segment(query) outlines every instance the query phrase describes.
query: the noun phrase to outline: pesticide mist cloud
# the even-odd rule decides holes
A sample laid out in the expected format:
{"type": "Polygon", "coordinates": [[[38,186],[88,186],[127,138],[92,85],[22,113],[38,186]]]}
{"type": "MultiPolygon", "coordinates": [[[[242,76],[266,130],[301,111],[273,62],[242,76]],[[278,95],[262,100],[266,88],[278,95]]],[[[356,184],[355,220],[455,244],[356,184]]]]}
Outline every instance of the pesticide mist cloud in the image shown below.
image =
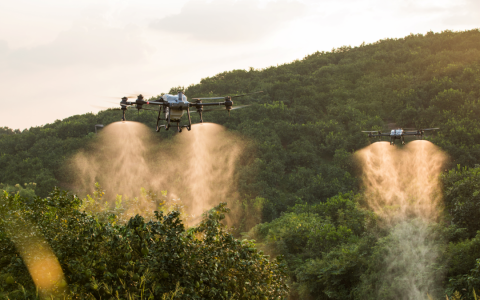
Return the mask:
{"type": "Polygon", "coordinates": [[[377,142],[357,152],[356,156],[362,166],[365,192],[365,198],[370,208],[374,210],[381,218],[381,223],[390,229],[390,233],[381,244],[385,252],[383,259],[384,267],[382,281],[377,283],[376,290],[378,299],[385,299],[389,295],[397,295],[397,299],[427,299],[427,293],[433,294],[438,289],[442,274],[435,271],[434,265],[438,255],[438,245],[440,237],[436,236],[429,225],[438,219],[442,196],[440,187],[439,176],[447,157],[439,148],[427,141],[414,141],[409,143],[404,148],[393,147],[387,142],[377,142]]]}
{"type": "Polygon", "coordinates": [[[365,193],[369,206],[379,215],[383,217],[385,221],[393,223],[397,221],[412,218],[420,218],[428,221],[435,220],[438,215],[438,208],[441,198],[441,194],[439,182],[439,175],[447,157],[438,147],[427,141],[412,141],[402,148],[393,147],[387,142],[374,143],[360,151],[356,154],[363,167],[364,177],[365,193]]]}
{"type": "MultiPolygon", "coordinates": [[[[106,199],[112,202],[117,194],[131,198],[139,195],[141,187],[159,193],[166,190],[169,198],[182,203],[187,214],[193,218],[192,223],[199,221],[201,215],[204,211],[221,202],[228,202],[230,208],[236,196],[235,171],[235,166],[243,148],[241,139],[231,133],[227,133],[222,126],[210,123],[194,126],[190,132],[185,130],[170,140],[160,141],[144,124],[133,122],[117,122],[109,125],[102,130],[91,150],[77,154],[72,161],[73,171],[77,176],[77,184],[76,189],[80,194],[91,193],[95,182],[99,182],[102,188],[106,190],[106,199]]],[[[140,203],[141,211],[145,212],[157,210],[151,202],[140,203]]]]}
{"type": "Polygon", "coordinates": [[[385,251],[384,264],[385,268],[381,275],[382,280],[377,283],[377,294],[378,299],[391,299],[391,295],[396,295],[394,299],[403,300],[423,300],[428,299],[427,293],[434,296],[438,291],[443,292],[440,284],[443,278],[443,273],[435,269],[435,264],[439,256],[438,250],[441,243],[441,237],[437,236],[428,223],[420,219],[414,219],[403,221],[394,226],[385,241],[385,251]]]}

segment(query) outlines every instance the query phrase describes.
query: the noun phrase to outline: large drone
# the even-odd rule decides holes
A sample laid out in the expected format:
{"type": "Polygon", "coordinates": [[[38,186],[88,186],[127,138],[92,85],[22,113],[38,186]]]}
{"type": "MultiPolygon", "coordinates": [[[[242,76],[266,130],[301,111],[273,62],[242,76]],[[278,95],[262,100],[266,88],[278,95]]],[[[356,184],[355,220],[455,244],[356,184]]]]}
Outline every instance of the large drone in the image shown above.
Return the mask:
{"type": "Polygon", "coordinates": [[[144,101],[144,97],[140,94],[135,101],[128,101],[127,97],[122,98],[120,104],[123,115],[122,117],[122,121],[126,121],[125,114],[126,110],[131,109],[137,109],[138,111],[142,109],[158,111],[156,132],[163,128],[167,130],[171,127],[171,123],[176,123],[177,131],[182,133],[182,129],[185,128],[190,131],[192,126],[190,112],[198,112],[200,116],[200,123],[203,123],[203,112],[218,110],[225,110],[230,114],[231,110],[247,107],[249,105],[233,106],[232,98],[240,97],[263,92],[262,90],[257,92],[244,94],[240,95],[220,97],[194,98],[195,102],[188,102],[186,97],[181,91],[177,95],[165,94],[155,101],[144,101]],[[181,119],[185,112],[188,114],[188,124],[184,125],[180,125],[181,119]],[[217,102],[203,103],[203,100],[221,100],[219,99],[225,100],[222,102],[217,102]],[[145,105],[154,105],[159,106],[158,110],[153,108],[143,107],[145,105]],[[213,108],[216,106],[220,106],[220,108],[213,108]],[[204,109],[205,106],[210,108],[204,109]],[[193,111],[189,110],[193,107],[193,111]],[[162,120],[164,124],[160,124],[162,120]]]}
{"type": "Polygon", "coordinates": [[[386,137],[390,137],[390,145],[395,145],[395,140],[400,138],[402,145],[405,145],[405,141],[404,137],[407,136],[414,136],[423,140],[425,131],[431,131],[440,129],[438,128],[415,129],[413,130],[415,131],[405,131],[404,129],[400,128],[398,129],[392,129],[390,133],[383,133],[380,131],[361,131],[367,133],[368,133],[368,137],[371,138],[375,138],[375,137],[379,139],[385,136],[386,137]]]}

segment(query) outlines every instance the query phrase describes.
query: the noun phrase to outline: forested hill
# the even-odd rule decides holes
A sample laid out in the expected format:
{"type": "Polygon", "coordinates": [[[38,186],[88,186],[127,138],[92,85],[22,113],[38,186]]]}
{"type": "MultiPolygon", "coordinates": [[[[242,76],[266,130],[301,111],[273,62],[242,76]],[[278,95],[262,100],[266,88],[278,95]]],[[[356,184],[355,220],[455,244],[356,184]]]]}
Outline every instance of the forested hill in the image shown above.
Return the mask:
{"type": "MultiPolygon", "coordinates": [[[[227,95],[263,90],[259,97],[235,101],[235,104],[253,103],[252,107],[236,111],[228,118],[226,114],[214,113],[205,116],[206,120],[219,123],[252,137],[258,142],[257,160],[249,174],[256,174],[255,180],[245,183],[245,193],[253,196],[259,194],[268,199],[279,199],[271,209],[269,220],[298,198],[311,202],[356,188],[356,182],[344,171],[352,172],[348,158],[351,153],[367,144],[368,140],[361,130],[385,129],[392,123],[399,127],[441,127],[440,133],[435,136],[435,143],[449,152],[455,164],[474,165],[480,157],[479,95],[480,71],[480,31],[473,30],[464,32],[445,31],[441,33],[430,32],[425,35],[410,35],[401,39],[388,39],[357,47],[341,47],[330,52],[318,52],[291,63],[259,70],[234,70],[203,79],[200,83],[184,89],[187,96],[227,95]]],[[[59,182],[65,182],[68,175],[63,165],[65,158],[84,146],[93,137],[94,125],[98,123],[106,124],[119,120],[119,113],[115,111],[104,111],[97,114],[78,115],[40,127],[33,127],[22,132],[4,127],[0,132],[0,182],[7,184],[37,182],[37,194],[44,196],[59,182]]],[[[146,123],[153,128],[155,118],[153,112],[142,112],[139,116],[131,111],[127,118],[146,123]]]]}
{"type": "MultiPolygon", "coordinates": [[[[449,170],[458,165],[474,167],[480,160],[480,30],[463,32],[447,31],[422,35],[410,35],[400,39],[388,39],[356,47],[341,47],[328,52],[318,52],[291,63],[264,69],[234,70],[203,79],[196,85],[172,88],[169,92],[174,93],[181,89],[190,97],[231,95],[262,90],[263,94],[236,99],[235,104],[252,104],[247,108],[233,111],[230,117],[224,112],[204,113],[204,120],[220,124],[249,138],[247,158],[239,165],[239,194],[246,208],[261,204],[262,214],[253,216],[255,223],[263,222],[256,233],[286,258],[292,285],[291,299],[376,299],[370,290],[383,277],[381,267],[387,239],[381,240],[382,235],[369,229],[371,213],[358,207],[359,172],[352,158],[352,153],[370,143],[363,130],[376,130],[394,127],[441,127],[439,132],[427,138],[450,154],[449,170]],[[298,221],[305,225],[297,228],[298,221]]],[[[67,188],[73,183],[66,162],[69,157],[95,139],[94,125],[120,121],[120,111],[107,110],[99,113],[75,116],[43,126],[21,131],[6,128],[0,129],[0,182],[14,189],[13,185],[36,182],[36,195],[45,196],[57,185],[67,188]]],[[[480,168],[453,170],[443,177],[447,219],[451,227],[439,229],[449,246],[443,246],[438,274],[446,274],[442,287],[449,291],[471,291],[471,287],[480,288],[478,275],[480,266],[475,264],[480,240],[476,233],[480,228],[478,208],[478,184],[480,168]],[[477,272],[469,278],[470,270],[477,272]]],[[[127,119],[145,123],[154,130],[156,114],[150,110],[139,113],[127,111],[127,119]]],[[[247,212],[242,224],[237,224],[242,231],[250,230],[253,212],[247,212]]],[[[392,287],[383,299],[398,299],[397,291],[392,287]]],[[[160,138],[169,138],[177,133],[170,131],[157,134],[160,138]]],[[[35,186],[27,185],[28,192],[17,186],[25,195],[35,186]]]]}

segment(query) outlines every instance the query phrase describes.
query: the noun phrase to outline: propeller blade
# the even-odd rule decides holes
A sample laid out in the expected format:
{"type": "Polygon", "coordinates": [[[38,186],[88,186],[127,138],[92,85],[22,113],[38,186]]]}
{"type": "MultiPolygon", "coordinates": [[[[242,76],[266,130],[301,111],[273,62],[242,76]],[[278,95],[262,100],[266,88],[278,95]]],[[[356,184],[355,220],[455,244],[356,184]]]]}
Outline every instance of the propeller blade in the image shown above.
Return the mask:
{"type": "MultiPolygon", "coordinates": [[[[109,96],[105,96],[105,98],[112,99],[120,99],[121,101],[122,97],[109,96]]],[[[129,96],[124,96],[124,97],[132,99],[136,99],[137,97],[137,95],[133,96],[135,95],[127,95],[129,96]]]]}
{"type": "Polygon", "coordinates": [[[377,133],[380,131],[376,130],[378,131],[362,131],[360,132],[369,133],[377,133]]]}
{"type": "Polygon", "coordinates": [[[121,108],[105,107],[104,106],[90,105],[93,107],[98,108],[96,109],[109,110],[122,110],[121,108]]]}
{"type": "MultiPolygon", "coordinates": [[[[208,111],[214,111],[227,110],[227,108],[225,107],[221,107],[219,108],[203,109],[203,112],[208,111]]],[[[250,106],[251,105],[244,105],[240,106],[235,106],[230,109],[231,110],[239,109],[242,108],[250,106]]]]}
{"type": "Polygon", "coordinates": [[[230,110],[232,110],[244,108],[249,106],[251,105],[244,105],[240,106],[236,106],[231,108],[230,110]]]}
{"type": "Polygon", "coordinates": [[[106,102],[113,104],[124,106],[128,106],[128,104],[122,104],[121,102],[107,101],[106,102]]]}
{"type": "MultiPolygon", "coordinates": [[[[197,98],[191,98],[194,100],[215,100],[224,99],[229,96],[226,96],[222,97],[215,97],[197,98]]],[[[256,92],[248,93],[244,94],[231,96],[231,98],[241,97],[243,96],[255,94],[259,93],[263,93],[263,91],[258,91],[256,92]]]]}
{"type": "Polygon", "coordinates": [[[422,131],[434,130],[438,130],[441,128],[425,128],[427,129],[419,128],[402,128],[405,130],[409,130],[422,131]]]}
{"type": "Polygon", "coordinates": [[[212,100],[225,99],[225,97],[208,97],[204,98],[191,98],[194,100],[212,100]]]}
{"type": "Polygon", "coordinates": [[[264,92],[262,91],[258,91],[256,92],[248,93],[239,95],[231,96],[231,98],[240,97],[253,94],[262,93],[264,92]]]}
{"type": "Polygon", "coordinates": [[[157,97],[149,94],[148,94],[137,92],[139,93],[127,93],[127,98],[133,98],[137,99],[139,97],[137,96],[143,95],[141,96],[145,99],[149,99],[155,97],[157,97]]]}
{"type": "MultiPolygon", "coordinates": [[[[219,107],[221,108],[215,108],[205,109],[201,110],[204,112],[209,111],[217,111],[224,110],[227,108],[223,107],[219,107]]],[[[197,111],[198,113],[198,110],[197,111]]]]}

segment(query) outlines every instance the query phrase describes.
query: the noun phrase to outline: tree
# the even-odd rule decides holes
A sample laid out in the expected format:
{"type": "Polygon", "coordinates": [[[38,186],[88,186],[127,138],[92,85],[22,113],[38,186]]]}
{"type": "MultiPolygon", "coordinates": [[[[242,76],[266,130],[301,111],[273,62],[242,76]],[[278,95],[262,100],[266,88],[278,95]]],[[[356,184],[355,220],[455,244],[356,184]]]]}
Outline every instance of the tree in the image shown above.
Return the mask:
{"type": "Polygon", "coordinates": [[[154,219],[149,221],[138,215],[130,219],[127,224],[116,224],[116,215],[109,215],[109,221],[101,222],[93,215],[88,215],[78,210],[81,200],[57,189],[48,198],[36,198],[34,202],[27,202],[20,195],[4,193],[0,198],[0,229],[1,274],[8,274],[6,281],[0,284],[1,291],[13,297],[18,286],[10,284],[12,280],[23,287],[28,295],[35,295],[35,287],[22,259],[18,257],[9,228],[16,223],[6,216],[16,216],[35,225],[41,235],[53,250],[64,272],[69,291],[69,297],[83,299],[87,297],[102,298],[119,297],[125,299],[142,295],[146,298],[157,297],[177,290],[176,298],[201,299],[277,299],[285,297],[287,290],[284,266],[281,257],[271,260],[256,249],[252,241],[235,239],[220,222],[229,210],[224,202],[208,212],[197,227],[186,229],[180,219],[177,210],[165,215],[157,211],[154,219]]]}

